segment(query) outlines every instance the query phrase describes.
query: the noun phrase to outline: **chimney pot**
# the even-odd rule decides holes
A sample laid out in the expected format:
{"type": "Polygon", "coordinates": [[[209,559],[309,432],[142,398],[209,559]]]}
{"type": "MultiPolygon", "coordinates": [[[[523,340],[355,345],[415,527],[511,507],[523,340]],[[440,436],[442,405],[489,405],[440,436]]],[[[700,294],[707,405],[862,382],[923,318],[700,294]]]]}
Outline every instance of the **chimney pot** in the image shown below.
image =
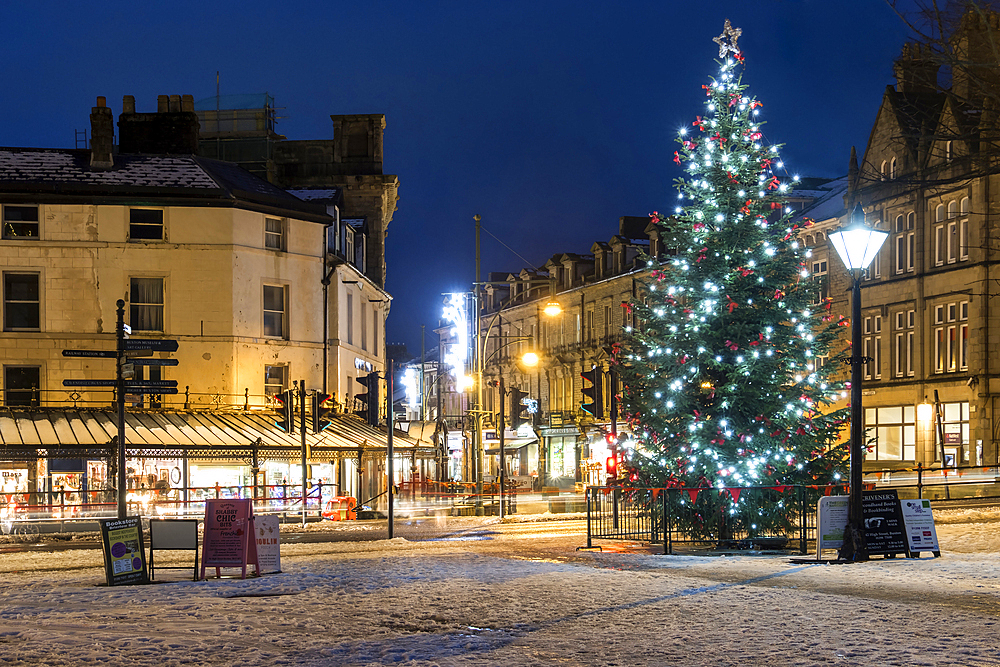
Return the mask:
{"type": "Polygon", "coordinates": [[[106,97],[104,96],[98,96],[96,99],[96,106],[99,107],[106,107],[106,97]]]}
{"type": "Polygon", "coordinates": [[[124,95],[123,98],[123,114],[135,114],[135,100],[134,96],[130,95],[124,95]]]}
{"type": "Polygon", "coordinates": [[[185,112],[195,112],[194,105],[193,95],[188,94],[181,96],[181,110],[185,112]]]}
{"type": "Polygon", "coordinates": [[[169,95],[169,112],[181,112],[180,95],[169,95]]]}
{"type": "Polygon", "coordinates": [[[159,95],[157,98],[157,113],[163,113],[169,111],[169,99],[167,95],[159,95]]]}
{"type": "Polygon", "coordinates": [[[112,110],[106,106],[106,98],[102,96],[97,98],[97,106],[93,107],[91,113],[91,156],[90,165],[92,169],[110,169],[113,165],[114,120],[112,110]]]}

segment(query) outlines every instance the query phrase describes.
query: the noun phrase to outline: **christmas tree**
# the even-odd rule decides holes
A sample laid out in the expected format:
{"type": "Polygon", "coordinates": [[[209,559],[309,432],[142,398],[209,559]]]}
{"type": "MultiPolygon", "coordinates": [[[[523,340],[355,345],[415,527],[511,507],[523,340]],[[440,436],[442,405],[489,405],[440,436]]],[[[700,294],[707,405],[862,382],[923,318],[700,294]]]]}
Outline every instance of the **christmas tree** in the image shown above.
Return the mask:
{"type": "Polygon", "coordinates": [[[724,34],[714,40],[720,44],[719,75],[704,87],[707,95],[706,111],[677,137],[681,146],[673,158],[687,173],[677,181],[679,203],[670,218],[654,213],[666,251],[660,258],[649,258],[644,287],[631,305],[637,324],[626,330],[626,340],[616,357],[623,383],[622,406],[634,440],[626,463],[639,484],[660,487],[730,489],[713,495],[737,506],[740,487],[761,486],[783,490],[787,484],[819,485],[838,481],[846,452],[835,445],[845,415],[830,410],[844,387],[831,379],[834,364],[824,364],[843,321],[835,321],[806,267],[810,251],[797,240],[800,225],[791,224],[793,211],[784,205],[797,178],[787,178],[776,145],[767,145],[762,134],[761,103],[748,93],[741,74],[745,58],[736,46],[740,31],[726,22],[724,34]]]}

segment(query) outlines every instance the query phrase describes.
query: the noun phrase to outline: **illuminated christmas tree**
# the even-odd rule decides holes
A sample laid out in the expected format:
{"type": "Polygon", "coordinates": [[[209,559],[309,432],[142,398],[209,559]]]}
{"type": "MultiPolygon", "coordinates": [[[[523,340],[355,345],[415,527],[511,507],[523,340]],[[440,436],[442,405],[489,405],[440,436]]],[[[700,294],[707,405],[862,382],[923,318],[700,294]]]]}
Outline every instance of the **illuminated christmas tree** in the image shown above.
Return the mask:
{"type": "MultiPolygon", "coordinates": [[[[740,74],[745,60],[736,43],[740,32],[726,21],[725,33],[714,41],[720,44],[719,75],[704,87],[707,95],[706,112],[677,138],[681,146],[673,158],[687,174],[677,181],[679,203],[670,217],[654,213],[666,251],[660,258],[650,258],[648,277],[632,307],[636,320],[617,356],[623,384],[622,406],[635,442],[626,462],[639,484],[662,487],[733,489],[750,486],[818,485],[838,481],[846,452],[835,444],[845,416],[829,408],[844,388],[830,379],[834,364],[824,364],[837,337],[838,324],[806,269],[810,251],[799,243],[791,209],[784,204],[797,178],[786,178],[777,145],[767,145],[762,132],[761,103],[749,94],[740,74]]],[[[708,494],[738,504],[739,491],[708,494]]]]}

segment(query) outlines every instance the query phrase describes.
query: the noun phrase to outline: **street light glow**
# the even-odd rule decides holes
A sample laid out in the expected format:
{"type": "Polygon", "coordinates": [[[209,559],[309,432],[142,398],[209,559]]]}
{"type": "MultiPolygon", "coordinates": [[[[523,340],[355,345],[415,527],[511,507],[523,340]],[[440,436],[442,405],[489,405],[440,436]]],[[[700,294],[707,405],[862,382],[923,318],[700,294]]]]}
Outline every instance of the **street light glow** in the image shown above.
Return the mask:
{"type": "Polygon", "coordinates": [[[537,354],[533,352],[526,352],[521,359],[522,363],[526,366],[532,367],[536,366],[539,362],[539,358],[537,354]]]}
{"type": "Polygon", "coordinates": [[[554,316],[558,315],[562,313],[561,305],[557,302],[549,302],[543,309],[543,313],[548,316],[554,316]]]}

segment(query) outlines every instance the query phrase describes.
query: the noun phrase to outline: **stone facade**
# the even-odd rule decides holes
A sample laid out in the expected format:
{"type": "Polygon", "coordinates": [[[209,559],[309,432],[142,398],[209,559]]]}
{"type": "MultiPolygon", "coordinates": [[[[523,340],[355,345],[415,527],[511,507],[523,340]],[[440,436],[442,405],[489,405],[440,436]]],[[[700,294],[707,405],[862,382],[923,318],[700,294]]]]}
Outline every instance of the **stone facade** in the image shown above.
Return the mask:
{"type": "MultiPolygon", "coordinates": [[[[998,209],[1000,178],[995,165],[996,147],[985,139],[996,119],[969,106],[974,97],[961,102],[934,87],[937,71],[922,48],[909,44],[895,64],[896,86],[888,86],[876,116],[869,143],[860,164],[852,152],[845,212],[819,222],[812,232],[817,258],[828,258],[834,311],[848,316],[850,280],[836,254],[827,249],[823,232],[846,222],[846,213],[860,201],[868,221],[891,234],[864,280],[862,288],[864,355],[872,359],[865,367],[863,386],[866,428],[871,442],[865,469],[941,465],[942,453],[950,465],[996,465],[998,461],[996,426],[1000,421],[1000,364],[993,353],[1000,342],[1000,320],[995,301],[1000,270],[997,265],[998,209]],[[933,417],[936,398],[940,405],[941,423],[933,417]]],[[[844,333],[845,345],[849,340],[849,326],[844,333]]]]}
{"type": "MultiPolygon", "coordinates": [[[[178,352],[158,355],[178,359],[178,366],[147,367],[145,379],[177,379],[181,394],[144,401],[144,405],[200,407],[265,407],[269,396],[302,379],[309,389],[325,389],[343,399],[359,392],[356,376],[384,369],[387,294],[366,277],[364,263],[338,245],[342,197],[336,188],[306,202],[230,164],[189,155],[149,155],[143,149],[162,144],[156,132],[158,114],[136,114],[127,97],[119,128],[132,124],[133,147],[145,154],[103,155],[112,117],[102,99],[94,110],[94,150],[6,149],[0,167],[4,320],[0,338],[5,404],[108,405],[112,391],[85,391],[62,386],[65,379],[109,379],[115,376],[114,360],[63,357],[62,349],[113,349],[117,299],[126,300],[125,321],[133,327],[133,337],[176,339],[178,352]]],[[[195,114],[178,109],[191,120],[195,114]]]]}

